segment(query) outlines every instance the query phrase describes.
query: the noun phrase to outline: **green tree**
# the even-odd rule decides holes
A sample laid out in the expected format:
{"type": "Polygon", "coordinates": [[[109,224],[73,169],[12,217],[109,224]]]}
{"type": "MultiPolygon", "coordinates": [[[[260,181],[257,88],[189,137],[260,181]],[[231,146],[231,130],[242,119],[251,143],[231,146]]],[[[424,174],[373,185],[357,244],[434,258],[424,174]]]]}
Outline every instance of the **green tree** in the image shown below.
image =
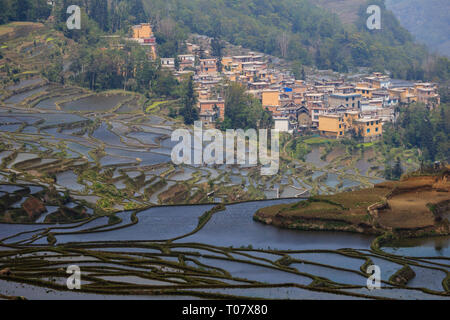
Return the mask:
{"type": "Polygon", "coordinates": [[[392,180],[392,175],[393,177],[392,170],[393,172],[392,167],[389,160],[386,160],[384,166],[384,178],[387,180],[392,180]]]}
{"type": "Polygon", "coordinates": [[[422,157],[425,162],[432,162],[436,160],[444,161],[450,159],[449,140],[449,134],[448,136],[450,114],[449,105],[443,104],[439,107],[433,110],[429,110],[424,104],[416,103],[400,109],[400,114],[397,123],[393,126],[389,124],[385,125],[383,129],[383,141],[387,148],[395,148],[399,147],[412,148],[416,148],[421,151],[422,157]]]}
{"type": "Polygon", "coordinates": [[[219,58],[223,56],[222,51],[224,47],[223,43],[222,42],[219,38],[213,38],[211,41],[211,54],[214,58],[215,57],[219,58]]]}
{"type": "Polygon", "coordinates": [[[194,89],[194,83],[193,78],[191,75],[187,81],[186,80],[184,92],[182,99],[182,108],[180,113],[184,119],[184,123],[188,125],[192,125],[196,121],[199,119],[199,112],[197,106],[196,107],[197,99],[194,89]]]}
{"type": "Polygon", "coordinates": [[[400,158],[397,158],[393,169],[392,170],[392,179],[397,180],[399,180],[401,177],[403,173],[403,171],[400,158]]]}
{"type": "Polygon", "coordinates": [[[93,20],[97,22],[99,27],[104,31],[107,31],[109,26],[108,11],[108,2],[103,0],[91,0],[91,4],[90,8],[89,15],[93,20]]]}
{"type": "Polygon", "coordinates": [[[229,120],[223,124],[227,124],[226,129],[243,129],[258,128],[258,120],[262,119],[263,110],[260,101],[254,98],[254,97],[247,93],[245,87],[237,83],[229,83],[226,89],[225,96],[225,117],[229,120]]]}

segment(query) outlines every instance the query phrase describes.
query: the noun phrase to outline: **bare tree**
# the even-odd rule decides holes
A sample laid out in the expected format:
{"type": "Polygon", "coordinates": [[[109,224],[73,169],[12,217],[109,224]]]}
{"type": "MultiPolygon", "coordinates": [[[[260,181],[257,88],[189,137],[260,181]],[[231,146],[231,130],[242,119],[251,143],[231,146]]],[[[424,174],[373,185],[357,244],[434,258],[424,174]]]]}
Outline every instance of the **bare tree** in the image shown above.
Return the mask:
{"type": "Polygon", "coordinates": [[[158,28],[159,32],[163,34],[165,37],[170,38],[174,35],[176,27],[176,22],[171,18],[163,18],[159,23],[158,28]]]}
{"type": "Polygon", "coordinates": [[[285,32],[284,32],[277,38],[277,42],[279,46],[281,54],[283,58],[287,57],[288,50],[290,39],[289,40],[289,35],[285,32]]]}

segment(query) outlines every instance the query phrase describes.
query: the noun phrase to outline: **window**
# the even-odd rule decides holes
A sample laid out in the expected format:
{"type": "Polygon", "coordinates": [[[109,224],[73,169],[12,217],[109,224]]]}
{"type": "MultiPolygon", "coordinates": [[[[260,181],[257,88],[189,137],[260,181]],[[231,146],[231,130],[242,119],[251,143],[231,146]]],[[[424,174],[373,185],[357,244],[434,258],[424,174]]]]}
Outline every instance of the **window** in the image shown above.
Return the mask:
{"type": "Polygon", "coordinates": [[[367,133],[370,133],[370,129],[371,128],[367,129],[367,133]]]}
{"type": "Polygon", "coordinates": [[[372,120],[371,124],[373,127],[374,122],[372,120]]]}
{"type": "Polygon", "coordinates": [[[342,128],[342,125],[340,123],[339,128],[342,128]]]}
{"type": "Polygon", "coordinates": [[[340,135],[343,135],[343,132],[341,130],[340,135]]]}

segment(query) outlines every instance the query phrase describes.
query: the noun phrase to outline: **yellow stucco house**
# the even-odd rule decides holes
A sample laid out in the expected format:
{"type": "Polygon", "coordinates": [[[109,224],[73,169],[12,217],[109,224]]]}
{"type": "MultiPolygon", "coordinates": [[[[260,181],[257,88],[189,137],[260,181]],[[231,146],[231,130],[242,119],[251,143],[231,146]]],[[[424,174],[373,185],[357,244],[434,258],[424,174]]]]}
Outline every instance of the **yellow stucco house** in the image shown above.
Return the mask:
{"type": "Polygon", "coordinates": [[[358,119],[354,121],[354,125],[356,132],[360,134],[364,140],[366,142],[373,141],[381,137],[383,132],[382,123],[381,119],[377,118],[369,118],[371,119],[361,118],[363,119],[358,119]]]}
{"type": "Polygon", "coordinates": [[[339,138],[344,137],[345,133],[346,125],[343,116],[339,115],[331,114],[327,115],[325,114],[323,115],[319,115],[319,124],[318,129],[321,135],[327,137],[335,138],[339,138]]]}
{"type": "Polygon", "coordinates": [[[152,27],[150,23],[141,23],[143,24],[136,25],[132,27],[132,39],[137,42],[141,45],[146,47],[149,48],[150,55],[153,60],[157,59],[156,44],[156,40],[154,36],[152,27]]]}
{"type": "Polygon", "coordinates": [[[378,89],[372,88],[361,86],[357,86],[355,89],[355,93],[359,94],[363,97],[367,99],[372,99],[373,97],[373,92],[377,90],[378,89]]]}
{"type": "Polygon", "coordinates": [[[133,38],[136,39],[144,39],[153,37],[153,31],[151,26],[150,23],[141,23],[143,24],[133,26],[132,28],[133,34],[133,38]]]}
{"type": "Polygon", "coordinates": [[[280,94],[278,90],[266,90],[262,92],[262,103],[263,107],[276,106],[280,106],[280,98],[279,96],[280,94]]]}

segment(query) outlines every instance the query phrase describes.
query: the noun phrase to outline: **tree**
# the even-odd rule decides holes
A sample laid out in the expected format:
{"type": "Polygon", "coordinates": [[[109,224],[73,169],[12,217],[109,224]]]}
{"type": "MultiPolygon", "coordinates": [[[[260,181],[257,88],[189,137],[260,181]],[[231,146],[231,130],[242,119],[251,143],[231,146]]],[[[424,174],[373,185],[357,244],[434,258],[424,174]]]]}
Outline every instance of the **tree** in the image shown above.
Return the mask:
{"type": "Polygon", "coordinates": [[[182,108],[180,113],[184,119],[184,123],[188,125],[192,125],[196,121],[199,119],[199,112],[196,105],[197,101],[197,98],[195,94],[193,77],[191,75],[187,81],[186,80],[184,93],[182,99],[182,108]]]}
{"type": "Polygon", "coordinates": [[[280,34],[277,39],[277,43],[279,47],[281,55],[281,57],[285,58],[287,56],[289,45],[290,40],[288,34],[285,32],[284,32],[280,34]]]}
{"type": "Polygon", "coordinates": [[[175,108],[171,107],[169,107],[169,111],[168,116],[172,118],[176,118],[178,114],[177,110],[175,108]]]}
{"type": "Polygon", "coordinates": [[[444,161],[450,158],[448,131],[450,114],[449,105],[443,104],[434,110],[430,110],[423,104],[418,103],[409,105],[407,108],[401,108],[398,120],[395,125],[395,127],[389,124],[385,125],[383,129],[383,141],[387,148],[396,148],[402,146],[406,148],[415,148],[420,149],[424,162],[432,162],[436,160],[444,161]]]}
{"type": "Polygon", "coordinates": [[[215,37],[211,40],[211,54],[212,56],[217,58],[217,62],[216,63],[218,72],[222,72],[222,62],[223,50],[224,46],[222,41],[219,38],[215,37]]]}
{"type": "Polygon", "coordinates": [[[266,129],[270,129],[273,127],[274,123],[274,121],[272,116],[272,112],[270,112],[270,111],[266,109],[261,111],[261,117],[259,123],[259,128],[266,129]]]}
{"type": "Polygon", "coordinates": [[[92,19],[98,23],[98,25],[103,31],[107,31],[109,26],[108,25],[109,20],[108,19],[108,2],[103,0],[90,0],[92,1],[89,15],[92,19]]]}
{"type": "Polygon", "coordinates": [[[292,71],[295,78],[298,79],[303,80],[305,80],[301,78],[303,77],[302,72],[304,72],[304,70],[303,66],[300,61],[296,61],[292,63],[291,68],[292,71]]]}
{"type": "Polygon", "coordinates": [[[386,180],[392,180],[392,167],[389,160],[387,159],[386,159],[384,167],[384,176],[386,180]]]}
{"type": "Polygon", "coordinates": [[[178,83],[177,79],[172,75],[172,73],[166,70],[162,70],[160,69],[157,74],[157,78],[155,80],[153,85],[152,86],[153,91],[159,96],[171,97],[175,97],[177,93],[177,90],[176,90],[178,83]]]}
{"type": "Polygon", "coordinates": [[[25,21],[28,20],[29,12],[31,8],[32,4],[31,4],[30,0],[23,0],[19,1],[14,1],[13,4],[14,16],[15,14],[15,20],[21,21],[25,21]]]}
{"type": "Polygon", "coordinates": [[[397,180],[399,180],[401,177],[403,173],[403,171],[400,158],[397,158],[396,161],[394,168],[392,170],[392,179],[397,180]]]}
{"type": "Polygon", "coordinates": [[[222,42],[219,38],[213,38],[211,41],[211,55],[218,58],[222,57],[222,53],[224,46],[222,42]]]}
{"type": "Polygon", "coordinates": [[[0,10],[0,24],[4,24],[8,22],[11,16],[11,10],[10,1],[8,0],[0,0],[0,8],[2,8],[2,10],[0,10]]]}
{"type": "Polygon", "coordinates": [[[58,61],[49,66],[47,66],[43,72],[43,74],[48,80],[52,82],[64,84],[64,78],[62,74],[63,70],[63,63],[62,58],[57,60],[58,61]]]}
{"type": "Polygon", "coordinates": [[[237,83],[230,83],[227,87],[225,93],[225,120],[223,124],[227,126],[223,129],[251,129],[249,128],[257,129],[259,120],[266,126],[271,122],[271,118],[262,108],[261,102],[246,92],[246,88],[237,83]]]}
{"type": "Polygon", "coordinates": [[[223,71],[222,58],[223,57],[219,57],[218,59],[217,57],[216,68],[217,66],[217,70],[220,74],[223,71]]]}

